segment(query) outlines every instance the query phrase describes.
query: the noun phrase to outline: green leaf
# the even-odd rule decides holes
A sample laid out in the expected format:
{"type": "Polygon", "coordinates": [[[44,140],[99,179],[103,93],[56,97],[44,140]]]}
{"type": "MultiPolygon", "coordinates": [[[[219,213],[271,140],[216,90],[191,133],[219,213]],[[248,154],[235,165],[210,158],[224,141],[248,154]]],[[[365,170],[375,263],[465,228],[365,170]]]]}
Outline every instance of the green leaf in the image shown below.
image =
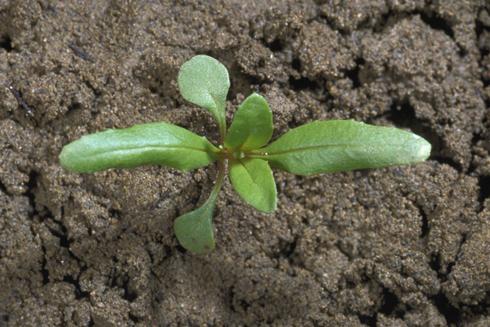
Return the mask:
{"type": "Polygon", "coordinates": [[[85,136],[65,146],[59,157],[61,165],[66,169],[78,172],[93,172],[111,168],[129,168],[148,164],[162,165],[184,170],[188,170],[205,166],[213,162],[216,158],[217,149],[206,139],[178,126],[161,122],[138,125],[124,129],[111,129],[101,132],[85,136]]]}
{"type": "Polygon", "coordinates": [[[277,206],[277,194],[276,187],[272,172],[267,162],[267,161],[259,159],[243,159],[239,160],[232,160],[230,164],[230,170],[229,172],[230,180],[234,188],[243,200],[257,209],[264,212],[273,212],[277,206]]]}
{"type": "Polygon", "coordinates": [[[330,121],[318,121],[298,127],[289,131],[268,146],[257,151],[257,157],[266,158],[272,166],[295,174],[306,175],[328,172],[346,171],[355,169],[376,168],[395,165],[416,163],[426,160],[430,154],[431,146],[425,139],[412,133],[395,128],[375,126],[349,120],[332,120],[330,121]]]}
{"type": "Polygon", "coordinates": [[[212,251],[215,246],[213,227],[212,221],[214,208],[216,201],[216,196],[211,195],[209,199],[199,208],[195,210],[178,217],[174,223],[174,230],[179,243],[186,249],[197,254],[203,254],[212,251]]]}
{"type": "Polygon", "coordinates": [[[228,71],[219,61],[211,57],[204,55],[197,55],[186,62],[181,66],[178,77],[178,85],[183,98],[192,103],[207,109],[212,113],[220,126],[224,126],[225,118],[226,97],[230,86],[228,71]]]}
{"type": "Polygon", "coordinates": [[[226,136],[224,143],[227,148],[234,149],[250,150],[257,149],[266,144],[270,139],[273,132],[272,113],[266,100],[261,96],[255,93],[248,96],[240,106],[235,114],[233,121],[226,136]]]}

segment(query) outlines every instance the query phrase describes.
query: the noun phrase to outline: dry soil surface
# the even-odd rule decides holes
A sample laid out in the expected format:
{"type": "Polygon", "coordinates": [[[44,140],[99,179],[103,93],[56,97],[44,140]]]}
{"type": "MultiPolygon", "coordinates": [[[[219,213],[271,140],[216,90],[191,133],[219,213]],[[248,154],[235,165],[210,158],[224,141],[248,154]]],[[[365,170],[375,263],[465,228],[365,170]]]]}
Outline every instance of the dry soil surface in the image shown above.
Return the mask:
{"type": "Polygon", "coordinates": [[[377,326],[490,326],[490,5],[485,1],[374,0],[370,1],[305,0],[247,1],[28,1],[0,0],[0,326],[377,326]],[[254,90],[268,98],[274,115],[275,137],[293,127],[317,119],[350,118],[380,125],[392,125],[418,132],[434,145],[430,161],[413,166],[305,177],[276,172],[280,206],[275,214],[263,215],[243,203],[226,182],[214,215],[218,249],[206,256],[193,256],[178,245],[171,229],[174,219],[204,201],[213,183],[215,167],[185,173],[159,167],[107,171],[91,175],[71,174],[60,167],[57,158],[63,145],[87,133],[146,122],[168,121],[217,140],[216,127],[208,114],[184,101],[177,91],[176,76],[180,65],[197,53],[216,57],[229,68],[232,85],[229,97],[229,120],[237,104],[254,90]]]}

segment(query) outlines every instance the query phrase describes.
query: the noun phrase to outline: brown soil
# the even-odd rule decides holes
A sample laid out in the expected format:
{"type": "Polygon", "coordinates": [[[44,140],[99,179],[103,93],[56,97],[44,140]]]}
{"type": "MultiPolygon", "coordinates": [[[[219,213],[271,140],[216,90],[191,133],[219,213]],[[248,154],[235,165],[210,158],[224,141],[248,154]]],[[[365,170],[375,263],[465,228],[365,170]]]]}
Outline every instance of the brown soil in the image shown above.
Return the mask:
{"type": "Polygon", "coordinates": [[[387,1],[277,0],[168,1],[144,3],[137,1],[0,1],[0,326],[223,326],[490,326],[490,5],[485,1],[387,1]],[[207,196],[216,170],[212,167],[188,173],[157,167],[110,171],[89,175],[72,174],[60,168],[57,157],[63,145],[89,132],[153,121],[169,121],[216,140],[216,127],[207,113],[183,101],[176,88],[176,75],[181,64],[198,53],[213,55],[229,67],[231,79],[230,109],[255,89],[269,100],[274,113],[276,134],[314,119],[348,118],[411,129],[431,141],[434,150],[428,162],[414,166],[316,176],[307,178],[276,172],[280,206],[275,214],[264,216],[242,202],[227,183],[220,197],[215,215],[217,250],[206,256],[194,256],[179,247],[171,229],[175,217],[193,208],[207,196]]]}

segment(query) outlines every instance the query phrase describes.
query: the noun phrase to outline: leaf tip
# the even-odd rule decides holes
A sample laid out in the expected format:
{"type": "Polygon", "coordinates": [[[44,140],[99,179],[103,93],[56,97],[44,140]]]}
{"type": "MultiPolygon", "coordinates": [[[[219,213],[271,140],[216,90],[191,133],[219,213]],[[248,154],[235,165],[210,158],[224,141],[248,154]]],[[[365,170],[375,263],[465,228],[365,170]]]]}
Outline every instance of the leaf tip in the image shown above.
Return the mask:
{"type": "Polygon", "coordinates": [[[273,201],[275,202],[267,207],[262,208],[261,210],[263,213],[270,214],[274,213],[277,209],[277,201],[273,201]]]}
{"type": "Polygon", "coordinates": [[[431,153],[431,149],[432,147],[430,143],[422,137],[417,135],[414,136],[417,138],[416,143],[416,147],[414,152],[416,161],[424,161],[428,159],[431,153]]]}
{"type": "Polygon", "coordinates": [[[69,171],[78,171],[76,163],[74,159],[74,152],[72,148],[72,143],[65,145],[62,149],[58,157],[59,162],[62,168],[63,168],[69,171]]]}

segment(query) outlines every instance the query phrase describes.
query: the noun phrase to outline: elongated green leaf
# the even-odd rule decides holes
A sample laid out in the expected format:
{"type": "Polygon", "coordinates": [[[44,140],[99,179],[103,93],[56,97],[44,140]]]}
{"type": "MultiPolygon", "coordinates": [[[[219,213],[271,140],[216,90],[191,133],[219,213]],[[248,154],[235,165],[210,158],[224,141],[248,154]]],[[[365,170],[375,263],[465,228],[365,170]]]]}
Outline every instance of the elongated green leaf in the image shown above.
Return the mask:
{"type": "Polygon", "coordinates": [[[266,100],[261,96],[255,93],[254,93],[247,97],[239,107],[235,115],[232,123],[229,129],[224,142],[225,146],[231,149],[235,149],[239,148],[243,150],[250,150],[257,149],[266,144],[270,139],[273,132],[272,113],[266,100]]]}
{"type": "Polygon", "coordinates": [[[290,130],[274,142],[264,148],[260,149],[260,157],[267,158],[272,167],[276,167],[295,174],[304,175],[368,168],[376,168],[395,165],[416,163],[426,160],[430,154],[431,146],[425,139],[412,133],[395,128],[375,126],[349,120],[333,120],[329,121],[318,121],[290,130]]]}
{"type": "Polygon", "coordinates": [[[188,170],[208,165],[216,159],[215,154],[218,150],[204,138],[178,126],[161,122],[138,125],[124,129],[112,129],[85,136],[65,146],[59,157],[61,165],[67,169],[78,172],[93,172],[111,168],[129,168],[149,164],[162,165],[184,170],[188,170]]]}
{"type": "Polygon", "coordinates": [[[266,212],[272,212],[276,209],[277,203],[277,194],[276,187],[272,172],[267,162],[267,161],[259,159],[244,159],[240,160],[235,160],[231,161],[229,174],[231,182],[234,188],[244,201],[261,211],[266,212]]]}
{"type": "Polygon", "coordinates": [[[186,62],[181,66],[178,77],[178,85],[183,98],[192,103],[207,109],[212,113],[220,126],[224,125],[225,114],[226,98],[230,84],[228,72],[224,65],[214,58],[204,55],[197,55],[186,62]]]}
{"type": "Polygon", "coordinates": [[[212,221],[216,198],[216,196],[211,196],[201,207],[193,211],[187,213],[177,218],[174,224],[174,231],[179,242],[183,247],[192,252],[198,254],[203,254],[212,251],[215,246],[213,227],[212,221]]]}

